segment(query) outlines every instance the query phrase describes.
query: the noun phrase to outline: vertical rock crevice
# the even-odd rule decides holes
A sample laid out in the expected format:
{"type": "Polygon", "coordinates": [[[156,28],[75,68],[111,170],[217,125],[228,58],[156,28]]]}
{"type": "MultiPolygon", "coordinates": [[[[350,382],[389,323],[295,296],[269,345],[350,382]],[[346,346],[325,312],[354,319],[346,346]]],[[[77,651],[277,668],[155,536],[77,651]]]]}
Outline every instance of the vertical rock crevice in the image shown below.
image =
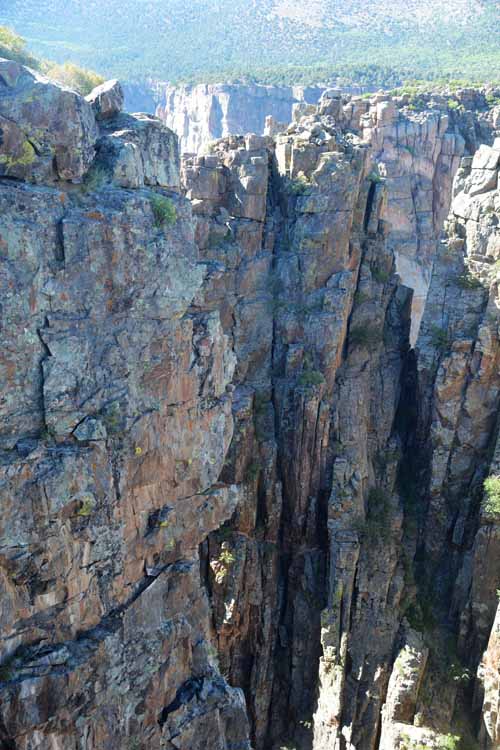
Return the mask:
{"type": "Polygon", "coordinates": [[[428,110],[415,113],[405,100],[378,94],[368,101],[327,90],[316,107],[301,101],[287,130],[272,136],[229,136],[179,163],[177,139],[153,117],[123,115],[116,83],[83,101],[18,66],[16,80],[32,93],[28,108],[18,108],[15,89],[2,99],[22,140],[59,101],[69,121],[56,123],[29,164],[12,158],[0,160],[3,315],[8,324],[2,330],[2,522],[0,531],[1,651],[0,725],[4,744],[49,750],[67,741],[90,750],[124,748],[273,750],[284,745],[304,750],[410,750],[476,736],[485,750],[498,743],[497,637],[498,519],[483,491],[483,479],[498,475],[498,147],[481,93],[468,98],[479,111],[451,114],[446,102],[428,99],[428,110]],[[458,171],[446,243],[438,247],[442,216],[463,149],[489,139],[458,171]],[[437,257],[416,348],[409,349],[417,334],[433,258],[437,257]],[[39,399],[39,367],[43,368],[43,409],[39,399]],[[64,215],[64,259],[58,240],[64,215]]]}

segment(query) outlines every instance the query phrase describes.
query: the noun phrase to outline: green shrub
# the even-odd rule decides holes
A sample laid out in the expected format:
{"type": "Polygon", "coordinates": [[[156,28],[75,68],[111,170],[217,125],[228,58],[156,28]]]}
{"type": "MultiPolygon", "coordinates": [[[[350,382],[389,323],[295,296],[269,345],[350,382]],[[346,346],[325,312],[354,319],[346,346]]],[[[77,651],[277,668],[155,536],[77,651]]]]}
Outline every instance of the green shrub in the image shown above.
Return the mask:
{"type": "Polygon", "coordinates": [[[230,549],[222,549],[219,557],[219,561],[226,566],[230,566],[234,563],[236,559],[234,555],[230,549]]]}
{"type": "Polygon", "coordinates": [[[447,105],[448,109],[452,110],[456,110],[460,109],[461,105],[458,101],[453,99],[449,99],[447,103],[447,105]]]}
{"type": "MultiPolygon", "coordinates": [[[[459,736],[449,734],[447,735],[442,735],[439,737],[437,745],[435,745],[436,750],[457,750],[461,739],[459,736]]],[[[411,738],[408,734],[404,734],[401,739],[400,750],[427,750],[428,745],[419,742],[411,738]]]]}
{"type": "Polygon", "coordinates": [[[485,480],[483,485],[485,498],[483,506],[485,513],[489,516],[496,517],[500,516],[500,476],[491,475],[485,480]]]}
{"type": "Polygon", "coordinates": [[[316,370],[305,370],[300,376],[298,380],[299,386],[304,387],[313,387],[318,386],[325,382],[324,375],[323,377],[322,373],[316,370]]]}
{"type": "Polygon", "coordinates": [[[419,112],[425,110],[427,107],[427,103],[420,96],[416,95],[417,96],[411,96],[409,102],[408,107],[411,111],[415,111],[419,112]]]}
{"type": "Polygon", "coordinates": [[[26,50],[26,41],[12,30],[4,26],[0,26],[0,57],[13,60],[22,64],[38,70],[40,66],[40,62],[26,50]]]}
{"type": "Polygon", "coordinates": [[[378,266],[371,267],[371,272],[372,276],[376,281],[380,283],[386,283],[389,279],[391,274],[387,271],[383,269],[378,266]]]}
{"type": "Polygon", "coordinates": [[[108,434],[116,434],[122,432],[125,418],[119,403],[115,401],[108,405],[103,413],[103,417],[108,434]]]}
{"type": "Polygon", "coordinates": [[[88,95],[94,88],[104,82],[104,78],[93,71],[82,68],[69,62],[62,64],[43,63],[42,68],[43,73],[49,78],[67,87],[76,91],[84,96],[88,95]]]}
{"type": "Polygon", "coordinates": [[[38,59],[29,53],[26,49],[26,42],[23,38],[7,27],[0,26],[0,57],[13,60],[41,72],[50,79],[79,93],[84,96],[88,95],[95,87],[103,83],[105,79],[94,71],[80,67],[70,62],[60,64],[38,59]]]}
{"type": "Polygon", "coordinates": [[[292,194],[297,195],[301,195],[305,193],[311,187],[311,183],[308,180],[305,175],[302,174],[289,182],[289,189],[292,194]]]}
{"type": "Polygon", "coordinates": [[[0,45],[5,48],[13,52],[21,53],[25,51],[26,41],[12,30],[4,26],[0,26],[0,45]]]}
{"type": "Polygon", "coordinates": [[[150,201],[153,213],[155,226],[160,227],[173,225],[177,219],[177,214],[175,206],[172,200],[162,195],[155,194],[150,199],[150,201]]]}
{"type": "Polygon", "coordinates": [[[457,286],[463,289],[469,290],[473,290],[478,289],[484,287],[480,279],[474,276],[467,270],[460,274],[455,277],[455,282],[457,286]]]}
{"type": "MultiPolygon", "coordinates": [[[[443,734],[438,740],[438,744],[434,746],[437,750],[457,750],[460,741],[460,737],[450,734],[443,734]]],[[[404,734],[401,739],[400,750],[427,750],[428,746],[414,740],[407,734],[404,734]]]]}
{"type": "Polygon", "coordinates": [[[357,291],[354,296],[354,303],[357,305],[361,305],[370,300],[371,296],[370,295],[360,291],[357,291]]]}
{"type": "Polygon", "coordinates": [[[450,341],[449,336],[447,330],[436,325],[431,326],[430,336],[432,345],[437,349],[442,352],[444,352],[448,350],[450,346],[450,341]]]}
{"type": "Polygon", "coordinates": [[[461,738],[457,735],[447,734],[440,737],[438,741],[437,750],[457,750],[461,738]]]}
{"type": "Polygon", "coordinates": [[[372,183],[378,184],[383,182],[383,179],[380,174],[379,175],[376,171],[372,171],[368,176],[368,180],[372,183]]]}
{"type": "Polygon", "coordinates": [[[90,516],[94,509],[94,500],[90,497],[85,497],[82,501],[79,509],[76,514],[82,517],[86,517],[90,516]]]}
{"type": "Polygon", "coordinates": [[[261,468],[260,463],[255,461],[256,462],[252,462],[248,468],[247,473],[248,478],[252,481],[256,479],[259,475],[261,468]]]}
{"type": "Polygon", "coordinates": [[[221,546],[221,550],[218,558],[213,559],[210,563],[210,566],[214,574],[215,580],[218,584],[222,584],[232,566],[236,560],[236,558],[232,551],[228,542],[224,541],[221,546]]]}
{"type": "Polygon", "coordinates": [[[0,683],[10,681],[13,677],[13,672],[11,660],[7,660],[7,661],[0,665],[0,683]]]}
{"type": "Polygon", "coordinates": [[[485,97],[487,104],[491,107],[497,106],[500,105],[500,97],[494,95],[494,94],[490,93],[485,96],[485,97]]]}
{"type": "Polygon", "coordinates": [[[372,349],[382,342],[383,338],[382,331],[377,326],[371,325],[357,325],[359,326],[352,327],[349,333],[349,341],[353,346],[364,347],[372,349]]]}
{"type": "Polygon", "coordinates": [[[103,167],[95,166],[90,169],[85,176],[81,186],[82,193],[88,194],[100,190],[107,181],[107,172],[103,167]]]}
{"type": "Polygon", "coordinates": [[[449,676],[453,682],[460,684],[468,683],[471,680],[472,676],[471,672],[468,668],[463,666],[460,662],[454,662],[449,665],[449,676]]]}

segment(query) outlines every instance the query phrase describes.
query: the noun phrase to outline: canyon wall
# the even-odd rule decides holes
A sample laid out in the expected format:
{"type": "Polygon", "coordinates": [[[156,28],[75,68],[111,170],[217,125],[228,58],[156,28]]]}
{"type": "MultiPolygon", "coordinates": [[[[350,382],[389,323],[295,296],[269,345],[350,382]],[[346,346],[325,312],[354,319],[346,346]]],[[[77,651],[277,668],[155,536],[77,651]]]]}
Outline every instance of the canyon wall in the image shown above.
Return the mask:
{"type": "Polygon", "coordinates": [[[0,61],[0,229],[2,341],[0,572],[0,745],[7,750],[200,749],[231,750],[409,750],[457,747],[455,735],[485,750],[499,746],[499,514],[483,499],[483,480],[500,473],[497,440],[499,370],[498,281],[500,199],[498,121],[480,93],[462,92],[453,106],[437,97],[416,113],[403,98],[376,95],[371,101],[325,93],[317,106],[301,104],[285,132],[271,136],[230,136],[216,141],[205,155],[179,157],[177,137],[154,117],[121,113],[123,97],[118,83],[105,84],[85,100],[12,62],[0,61]],[[451,203],[444,243],[440,231],[451,203]]]}
{"type": "Polygon", "coordinates": [[[198,153],[209,141],[230,135],[250,133],[263,134],[267,115],[273,117],[276,121],[287,124],[291,120],[293,105],[300,102],[312,104],[317,102],[324,88],[317,87],[285,86],[278,86],[255,84],[224,84],[170,85],[158,86],[157,91],[158,97],[157,116],[179,136],[181,152],[198,153]]]}

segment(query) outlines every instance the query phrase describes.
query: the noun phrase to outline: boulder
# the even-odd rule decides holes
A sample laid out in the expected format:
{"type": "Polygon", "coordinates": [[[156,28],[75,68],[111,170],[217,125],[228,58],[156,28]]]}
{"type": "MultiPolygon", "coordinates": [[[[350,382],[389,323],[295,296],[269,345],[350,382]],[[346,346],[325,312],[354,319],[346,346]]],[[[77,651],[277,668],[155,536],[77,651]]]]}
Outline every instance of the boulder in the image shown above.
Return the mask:
{"type": "Polygon", "coordinates": [[[73,434],[78,441],[93,441],[105,439],[107,434],[105,425],[98,419],[89,416],[79,423],[73,432],[73,434]]]}
{"type": "Polygon", "coordinates": [[[393,101],[379,101],[377,104],[377,123],[384,125],[389,124],[395,121],[398,117],[398,111],[393,101]]]}
{"type": "Polygon", "coordinates": [[[481,194],[495,189],[497,185],[498,175],[497,170],[491,169],[472,169],[466,184],[469,186],[468,192],[470,196],[481,194]]]}
{"type": "Polygon", "coordinates": [[[98,136],[97,126],[91,105],[75,92],[57,85],[34,71],[10,60],[0,59],[0,175],[36,183],[58,179],[79,182],[87,170],[94,157],[94,146],[98,136]]]}
{"type": "Polygon", "coordinates": [[[477,150],[474,155],[472,166],[473,169],[485,169],[494,170],[497,168],[500,158],[500,151],[482,143],[477,150]]]}
{"type": "Polygon", "coordinates": [[[107,81],[93,89],[86,99],[91,105],[97,120],[105,120],[113,117],[122,111],[124,102],[124,93],[121,84],[117,79],[107,81]]]}
{"type": "Polygon", "coordinates": [[[161,123],[158,118],[144,114],[129,115],[122,113],[114,118],[105,129],[105,134],[99,142],[97,163],[111,174],[113,181],[122,187],[135,188],[143,186],[160,186],[175,190],[179,189],[180,182],[179,169],[178,140],[176,135],[161,123]]]}

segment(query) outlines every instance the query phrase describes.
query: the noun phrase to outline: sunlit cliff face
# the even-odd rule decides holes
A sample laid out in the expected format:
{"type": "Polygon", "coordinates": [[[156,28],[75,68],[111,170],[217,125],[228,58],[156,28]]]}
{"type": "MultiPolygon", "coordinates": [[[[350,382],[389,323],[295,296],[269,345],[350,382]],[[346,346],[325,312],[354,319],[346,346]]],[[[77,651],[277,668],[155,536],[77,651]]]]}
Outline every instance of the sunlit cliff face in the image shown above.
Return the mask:
{"type": "Polygon", "coordinates": [[[458,749],[458,735],[489,750],[498,745],[497,590],[500,576],[498,402],[500,352],[498,310],[499,146],[489,108],[481,91],[456,94],[457,105],[412,110],[408,100],[380,93],[367,100],[328,90],[316,105],[299,103],[286,130],[221,138],[202,154],[179,157],[178,138],[155,117],[123,113],[123,91],[113,80],[83,98],[10,61],[0,61],[0,283],[1,287],[0,398],[0,744],[8,750],[139,750],[243,750],[294,747],[304,750],[408,750],[409,745],[458,749]]]}

